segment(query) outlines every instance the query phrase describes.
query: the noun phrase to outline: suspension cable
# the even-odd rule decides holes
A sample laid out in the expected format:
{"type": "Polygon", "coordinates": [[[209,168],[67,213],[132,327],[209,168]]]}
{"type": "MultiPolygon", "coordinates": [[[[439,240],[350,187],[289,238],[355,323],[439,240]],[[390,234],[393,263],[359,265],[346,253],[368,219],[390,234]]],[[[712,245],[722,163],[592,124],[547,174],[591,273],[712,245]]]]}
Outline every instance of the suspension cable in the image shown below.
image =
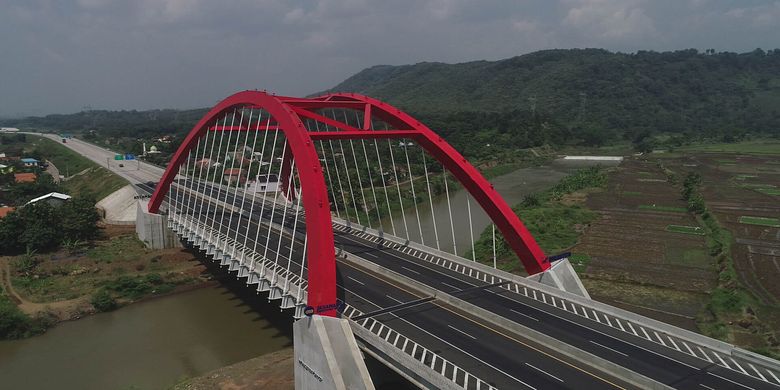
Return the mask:
{"type": "MultiPolygon", "coordinates": [[[[330,197],[332,196],[337,218],[341,218],[339,209],[335,194],[335,187],[334,189],[328,161],[328,160],[324,146],[323,140],[319,140],[320,149],[322,153],[323,159],[325,166],[325,170],[328,182],[329,196],[330,197]]],[[[316,131],[319,132],[320,131],[318,121],[314,120],[310,120],[315,123],[316,131]]],[[[318,154],[317,154],[319,159],[319,152],[318,154]]]]}
{"type": "MultiPolygon", "coordinates": [[[[223,193],[223,183],[225,175],[224,174],[224,168],[227,164],[228,153],[227,151],[230,147],[232,136],[233,131],[228,131],[228,139],[226,145],[224,161],[220,168],[222,169],[222,173],[219,177],[219,187],[217,195],[218,196],[223,193]]],[[[223,204],[221,207],[222,211],[221,215],[219,219],[219,227],[217,231],[218,234],[221,234],[224,226],[224,220],[226,207],[223,204]]],[[[231,120],[230,128],[233,128],[236,114],[234,109],[233,116],[231,120]]],[[[222,241],[223,249],[226,242],[222,241]]],[[[226,195],[228,191],[224,191],[226,195]]],[[[215,207],[215,215],[216,213],[216,205],[215,207]]],[[[224,127],[222,131],[225,131],[224,127]]]]}
{"type": "MultiPolygon", "coordinates": [[[[264,133],[260,155],[258,159],[258,173],[254,179],[254,188],[252,191],[252,197],[250,205],[249,218],[247,229],[247,233],[244,238],[243,246],[246,248],[249,234],[249,227],[251,224],[251,220],[256,202],[256,196],[259,185],[259,175],[262,168],[262,162],[265,150],[268,132],[269,132],[268,126],[270,123],[271,116],[269,115],[264,133]]],[[[255,137],[252,148],[252,161],[250,161],[250,167],[247,174],[247,180],[249,179],[249,175],[251,172],[251,167],[254,160],[254,151],[256,147],[257,134],[260,130],[260,125],[262,117],[262,110],[259,114],[257,121],[257,125],[255,137]]],[[[260,226],[258,223],[257,228],[257,232],[259,234],[260,226]]],[[[252,263],[252,270],[254,270],[254,260],[252,263]]],[[[242,256],[242,265],[244,262],[244,256],[242,256]]],[[[261,210],[260,220],[262,220],[262,212],[261,210]]],[[[252,249],[254,253],[256,246],[256,242],[255,241],[255,248],[252,249]]],[[[243,203],[242,208],[243,210],[243,203]]]]}
{"type": "MultiPolygon", "coordinates": [[[[206,190],[206,186],[209,181],[209,173],[211,166],[211,162],[213,157],[213,153],[216,142],[216,129],[213,133],[211,145],[209,153],[208,162],[206,162],[206,172],[204,180],[204,189],[203,193],[205,196],[206,190]]],[[[209,216],[208,211],[208,206],[207,209],[206,214],[203,214],[203,208],[205,203],[210,206],[211,200],[210,197],[208,201],[201,202],[199,214],[204,215],[203,224],[200,230],[202,235],[206,235],[206,225],[208,221],[209,216]]],[[[203,170],[202,163],[201,165],[201,170],[203,170]]],[[[208,135],[208,129],[207,131],[207,137],[208,135]]]]}
{"type": "Polygon", "coordinates": [[[434,230],[436,246],[437,250],[440,250],[440,245],[438,232],[436,220],[435,215],[435,211],[433,207],[432,196],[428,171],[427,168],[427,164],[425,156],[425,151],[421,148],[422,157],[425,177],[427,186],[427,190],[430,204],[431,216],[434,230]]]}
{"type": "MultiPolygon", "coordinates": [[[[278,235],[279,239],[277,243],[276,251],[276,255],[274,261],[274,265],[278,267],[282,240],[284,235],[284,231],[286,224],[287,211],[291,208],[285,203],[289,202],[286,196],[284,196],[285,206],[284,204],[282,218],[278,235]]],[[[295,161],[293,158],[292,161],[290,171],[290,176],[288,180],[287,189],[291,188],[292,184],[291,183],[295,166],[295,161]]],[[[273,286],[278,278],[278,272],[274,272],[274,275],[271,284],[273,286]]],[[[269,225],[269,238],[270,236],[270,230],[272,226],[273,220],[269,225]]]]}
{"type": "MultiPolygon", "coordinates": [[[[228,227],[229,230],[232,227],[233,215],[236,214],[235,207],[238,196],[238,191],[241,184],[241,174],[243,171],[244,155],[250,134],[249,128],[253,117],[253,109],[251,109],[245,138],[243,146],[241,150],[238,172],[235,183],[236,183],[235,191],[231,196],[232,199],[231,204],[232,209],[228,227]]],[[[238,211],[238,217],[236,227],[236,232],[240,231],[240,225],[242,218],[241,216],[243,212],[243,203],[242,206],[238,211]]],[[[241,136],[240,130],[243,124],[243,110],[242,115],[239,125],[239,135],[237,140],[236,149],[238,149],[238,144],[241,136]]],[[[235,258],[235,253],[237,248],[238,236],[235,239],[235,244],[231,253],[231,257],[235,258]]],[[[233,164],[237,158],[238,150],[235,150],[233,154],[233,164]]],[[[244,190],[244,195],[247,193],[244,190]]]]}
{"type": "Polygon", "coordinates": [[[422,245],[425,245],[424,237],[421,224],[419,210],[417,203],[415,190],[414,185],[414,180],[411,168],[408,152],[408,145],[404,140],[404,150],[407,164],[409,181],[410,182],[414,205],[421,242],[422,245]]]}
{"type": "MultiPolygon", "coordinates": [[[[209,198],[213,200],[215,188],[221,185],[221,178],[218,174],[221,165],[219,165],[219,154],[221,153],[227,120],[227,115],[225,115],[223,122],[222,131],[220,131],[220,138],[217,150],[216,162],[209,163],[214,167],[213,175],[213,179],[219,178],[219,182],[212,182],[209,193],[209,198]]],[[[214,207],[212,212],[211,207],[211,202],[207,205],[207,209],[206,213],[209,214],[213,212],[209,229],[212,234],[211,238],[214,240],[214,236],[215,232],[214,228],[217,217],[216,217],[218,204],[214,200],[214,207]]],[[[235,116],[235,110],[234,108],[233,116],[235,116]]],[[[215,131],[217,131],[217,127],[215,125],[215,131]]],[[[216,244],[216,241],[212,241],[216,244]]]]}
{"type": "MultiPolygon", "coordinates": [[[[266,241],[264,250],[263,257],[267,259],[267,253],[269,249],[272,226],[274,222],[274,218],[277,201],[279,193],[279,180],[281,173],[281,163],[280,166],[279,175],[277,175],[277,186],[273,199],[272,208],[267,230],[266,241]]],[[[287,147],[287,140],[285,136],[281,157],[281,161],[283,161],[286,153],[287,147]]]]}
{"type": "MultiPolygon", "coordinates": [[[[349,217],[348,203],[347,203],[338,167],[338,162],[335,156],[332,140],[328,140],[329,146],[334,163],[334,169],[336,172],[337,181],[339,186],[339,191],[341,195],[342,200],[342,204],[344,208],[345,216],[345,220],[349,223],[350,220],[349,217]]],[[[335,193],[334,195],[334,201],[335,199],[335,193]]]]}
{"type": "MultiPolygon", "coordinates": [[[[293,250],[295,245],[295,235],[297,232],[297,227],[299,218],[300,204],[302,196],[298,196],[296,205],[295,209],[295,213],[291,236],[290,242],[290,246],[288,256],[288,261],[287,268],[288,272],[291,272],[290,269],[292,261],[293,250]]],[[[284,291],[286,293],[289,288],[290,277],[288,276],[286,280],[284,291]]],[[[284,227],[282,227],[282,231],[280,231],[280,241],[281,238],[284,227]]],[[[295,173],[291,172],[291,176],[295,173]]]]}
{"type": "MultiPolygon", "coordinates": [[[[358,165],[355,151],[353,142],[350,138],[349,144],[355,167],[355,172],[356,174],[362,200],[363,209],[366,215],[367,225],[370,229],[371,227],[370,217],[368,211],[368,205],[365,197],[365,193],[360,173],[360,169],[358,165]]],[[[347,118],[346,110],[343,111],[344,117],[344,122],[349,126],[348,116],[347,118]]]]}
{"type": "MultiPolygon", "coordinates": [[[[279,131],[278,129],[274,131],[274,135],[272,143],[272,151],[269,159],[268,170],[266,174],[266,183],[263,194],[263,199],[261,203],[260,220],[265,216],[264,212],[267,201],[268,185],[269,187],[278,136],[279,131]]],[[[253,248],[253,252],[256,253],[261,227],[259,223],[257,228],[253,248]]],[[[265,276],[265,266],[267,258],[265,256],[267,249],[267,242],[262,259],[262,275],[265,276]]],[[[272,209],[269,225],[273,222],[273,215],[274,211],[272,209]]],[[[276,188],[274,192],[274,199],[277,195],[278,185],[278,178],[276,188]]],[[[270,125],[270,121],[271,117],[269,112],[269,118],[266,126],[270,125]]],[[[262,155],[260,163],[262,169],[262,155]]],[[[254,262],[252,269],[254,272],[254,262]]],[[[266,148],[264,144],[263,149],[266,148]]],[[[270,131],[268,128],[266,131],[270,131]]]]}
{"type": "MultiPolygon", "coordinates": [[[[397,171],[397,168],[394,157],[394,154],[392,150],[392,145],[389,139],[387,141],[389,153],[391,157],[391,163],[393,167],[394,178],[397,190],[399,204],[401,209],[401,214],[405,231],[407,242],[410,239],[408,226],[405,211],[403,205],[403,199],[400,187],[400,183],[397,171]]],[[[387,130],[387,126],[385,123],[385,130],[387,130]]]]}
{"type": "MultiPolygon", "coordinates": [[[[393,218],[392,210],[389,199],[388,191],[381,159],[379,152],[378,144],[376,139],[373,139],[374,143],[382,184],[383,189],[387,205],[388,215],[391,225],[391,229],[394,236],[397,236],[396,231],[395,224],[393,218]]],[[[373,120],[370,125],[373,132],[373,120]]]]}
{"type": "MultiPolygon", "coordinates": [[[[249,179],[253,162],[251,155],[247,169],[246,181],[244,185],[242,197],[239,209],[243,216],[246,197],[248,191],[249,179]]],[[[257,119],[257,124],[252,144],[251,153],[254,153],[261,120],[262,111],[261,110],[257,119]]],[[[247,124],[247,141],[250,135],[250,129],[253,116],[253,109],[250,113],[250,117],[247,124]]],[[[247,218],[247,223],[246,227],[248,231],[251,224],[251,211],[253,204],[250,207],[250,212],[247,218]]],[[[242,164],[243,166],[244,154],[247,147],[245,142],[244,148],[242,151],[242,164]]],[[[240,230],[242,218],[240,216],[237,225],[237,229],[240,230]]],[[[233,257],[235,257],[235,252],[238,245],[234,245],[233,257]]],[[[243,260],[244,256],[242,255],[241,263],[243,264],[243,260]]],[[[240,180],[240,172],[239,174],[239,182],[240,180]]]]}
{"type": "Polygon", "coordinates": [[[472,255],[472,260],[476,262],[476,258],[475,255],[476,251],[474,239],[473,225],[472,220],[472,216],[470,202],[470,196],[466,190],[466,202],[468,214],[469,222],[469,229],[472,251],[471,249],[472,255]]]}
{"type": "Polygon", "coordinates": [[[443,178],[445,187],[445,191],[447,199],[447,203],[450,221],[450,225],[452,237],[453,247],[454,254],[457,256],[457,244],[455,234],[453,218],[450,196],[448,187],[447,172],[443,166],[443,178]]]}
{"type": "Polygon", "coordinates": [[[345,154],[343,147],[343,143],[339,139],[339,145],[341,152],[345,173],[350,191],[350,197],[351,197],[358,225],[362,225],[360,221],[360,218],[352,185],[347,164],[345,154]]]}
{"type": "MultiPolygon", "coordinates": [[[[231,198],[231,209],[228,218],[227,232],[231,230],[233,220],[236,213],[235,210],[235,206],[237,198],[237,190],[240,184],[241,171],[241,167],[243,163],[243,156],[240,162],[238,174],[235,179],[236,185],[236,192],[231,191],[231,182],[228,175],[228,179],[225,202],[228,196],[231,198]]],[[[241,133],[240,128],[242,128],[245,111],[246,110],[242,109],[238,129],[238,134],[236,138],[236,143],[231,160],[231,166],[230,171],[231,177],[235,172],[236,155],[238,152],[238,147],[240,143],[241,133]]],[[[238,229],[236,229],[236,236],[233,238],[235,245],[238,241],[238,229]]],[[[233,246],[233,251],[231,251],[231,258],[234,254],[236,245],[233,246]]],[[[249,135],[247,130],[244,144],[246,145],[246,141],[249,135]]],[[[239,213],[239,223],[241,217],[239,213]]]]}
{"type": "MultiPolygon", "coordinates": [[[[379,231],[382,232],[382,224],[380,210],[377,199],[373,178],[371,173],[371,169],[368,158],[364,139],[360,139],[364,155],[369,182],[371,189],[377,215],[377,222],[379,225],[379,231]]],[[[360,124],[360,119],[356,110],[355,115],[357,124],[360,124]]]]}
{"type": "Polygon", "coordinates": [[[492,239],[493,259],[493,265],[494,269],[497,268],[496,244],[496,228],[495,224],[492,224],[492,239]]]}

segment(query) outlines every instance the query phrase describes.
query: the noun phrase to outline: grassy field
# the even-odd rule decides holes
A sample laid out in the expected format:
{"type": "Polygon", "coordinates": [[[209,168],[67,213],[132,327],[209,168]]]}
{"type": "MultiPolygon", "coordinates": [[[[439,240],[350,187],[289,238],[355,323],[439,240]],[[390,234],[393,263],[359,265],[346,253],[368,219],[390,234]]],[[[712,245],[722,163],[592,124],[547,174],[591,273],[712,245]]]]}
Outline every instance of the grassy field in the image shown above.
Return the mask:
{"type": "Polygon", "coordinates": [[[765,226],[772,227],[780,227],[780,219],[774,218],[762,217],[744,216],[739,217],[739,222],[745,224],[765,226]]]}
{"type": "Polygon", "coordinates": [[[682,207],[664,206],[658,205],[652,204],[654,205],[639,205],[638,208],[642,210],[662,211],[669,212],[687,213],[687,209],[682,207]]]}
{"type": "Polygon", "coordinates": [[[704,231],[700,227],[676,225],[669,225],[666,227],[666,231],[678,233],[697,235],[705,235],[704,231]]]}

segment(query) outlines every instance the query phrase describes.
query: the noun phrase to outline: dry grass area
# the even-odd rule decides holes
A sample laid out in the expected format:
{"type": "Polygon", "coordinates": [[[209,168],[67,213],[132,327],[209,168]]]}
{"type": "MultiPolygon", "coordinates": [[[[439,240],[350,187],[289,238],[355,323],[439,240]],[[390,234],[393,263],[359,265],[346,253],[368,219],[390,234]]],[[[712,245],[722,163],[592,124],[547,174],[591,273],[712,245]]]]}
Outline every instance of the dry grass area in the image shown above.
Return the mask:
{"type": "Polygon", "coordinates": [[[673,319],[676,325],[695,330],[694,318],[707,301],[707,292],[714,287],[717,276],[713,260],[708,254],[704,237],[668,230],[669,226],[699,226],[694,216],[684,211],[687,205],[681,200],[679,188],[672,182],[677,180],[661,165],[654,161],[637,159],[628,159],[610,175],[607,190],[591,194],[584,204],[601,216],[588,227],[573,251],[590,256],[590,261],[583,275],[583,281],[594,298],[629,308],[666,321],[673,319]]]}
{"type": "MultiPolygon", "coordinates": [[[[136,238],[133,226],[105,226],[103,230],[103,238],[88,245],[34,256],[37,263],[33,270],[23,271],[17,266],[18,258],[5,258],[2,263],[3,269],[3,284],[22,310],[30,314],[48,312],[60,320],[73,319],[95,311],[90,302],[92,294],[106,285],[124,280],[133,280],[155,274],[163,281],[158,289],[155,285],[148,291],[139,291],[134,299],[182,288],[189,288],[204,282],[204,268],[193,255],[182,248],[159,250],[149,250],[136,238]]],[[[133,299],[125,299],[121,303],[127,303],[133,299]]]]}

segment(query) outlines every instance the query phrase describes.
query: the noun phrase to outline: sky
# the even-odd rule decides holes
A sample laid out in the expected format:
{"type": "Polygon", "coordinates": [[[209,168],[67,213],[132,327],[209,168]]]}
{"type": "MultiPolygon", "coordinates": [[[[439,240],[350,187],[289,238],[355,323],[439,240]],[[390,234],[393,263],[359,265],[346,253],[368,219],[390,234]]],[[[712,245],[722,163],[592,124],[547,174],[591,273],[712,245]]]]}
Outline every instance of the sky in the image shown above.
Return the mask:
{"type": "Polygon", "coordinates": [[[382,64],[396,65],[432,61],[453,63],[485,59],[496,60],[544,49],[593,47],[624,52],[643,50],[664,51],[691,48],[741,52],[780,47],[780,1],[772,0],[326,0],[315,1],[261,0],[0,0],[0,117],[78,112],[85,108],[108,109],[199,108],[211,106],[231,93],[247,89],[263,89],[286,95],[305,95],[326,89],[367,67],[382,64]]]}

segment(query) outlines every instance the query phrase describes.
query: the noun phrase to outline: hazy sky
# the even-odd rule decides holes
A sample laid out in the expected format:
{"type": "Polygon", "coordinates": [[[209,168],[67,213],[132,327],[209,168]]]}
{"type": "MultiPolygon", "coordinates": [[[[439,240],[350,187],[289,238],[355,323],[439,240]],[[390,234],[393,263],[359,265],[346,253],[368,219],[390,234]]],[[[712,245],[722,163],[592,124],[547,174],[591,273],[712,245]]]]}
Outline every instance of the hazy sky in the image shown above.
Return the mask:
{"type": "Polygon", "coordinates": [[[265,0],[0,0],[0,116],[80,111],[84,106],[111,109],[183,108],[210,106],[234,91],[257,88],[285,94],[302,95],[326,89],[367,66],[379,64],[405,64],[426,61],[459,62],[482,59],[499,59],[550,48],[599,47],[615,51],[666,50],[689,48],[743,51],[780,47],[780,1],[760,0],[347,0],[296,1],[265,0]]]}

